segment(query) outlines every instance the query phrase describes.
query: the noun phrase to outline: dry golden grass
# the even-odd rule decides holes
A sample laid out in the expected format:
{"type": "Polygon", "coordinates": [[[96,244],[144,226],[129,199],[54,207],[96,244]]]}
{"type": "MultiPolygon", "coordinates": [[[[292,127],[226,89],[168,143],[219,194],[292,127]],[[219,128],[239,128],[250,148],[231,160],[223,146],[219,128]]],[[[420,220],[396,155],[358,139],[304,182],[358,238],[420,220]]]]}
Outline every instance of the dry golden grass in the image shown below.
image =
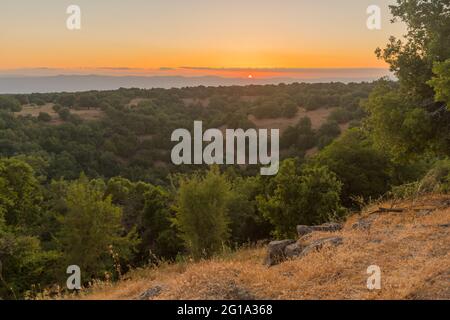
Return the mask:
{"type": "MultiPolygon", "coordinates": [[[[162,292],[156,299],[366,299],[450,299],[450,227],[450,198],[443,196],[428,196],[414,202],[408,201],[395,203],[396,208],[408,208],[403,213],[371,213],[375,208],[369,208],[364,212],[349,218],[342,231],[335,234],[344,237],[344,244],[335,248],[325,248],[319,252],[310,254],[300,259],[291,260],[270,268],[263,266],[262,262],[265,252],[264,248],[243,249],[237,252],[206,261],[167,265],[156,268],[137,270],[130,273],[126,279],[116,284],[98,284],[82,297],[86,299],[133,299],[146,290],[157,285],[162,287],[162,292]],[[382,290],[368,291],[366,284],[368,276],[367,269],[371,265],[378,265],[382,272],[382,290]],[[356,230],[351,226],[360,219],[368,219],[373,222],[370,230],[356,230]],[[436,210],[429,212],[421,209],[432,208],[436,210]]],[[[310,240],[331,235],[324,233],[313,233],[310,240]]],[[[392,203],[383,203],[384,207],[391,207],[392,203]]]]}

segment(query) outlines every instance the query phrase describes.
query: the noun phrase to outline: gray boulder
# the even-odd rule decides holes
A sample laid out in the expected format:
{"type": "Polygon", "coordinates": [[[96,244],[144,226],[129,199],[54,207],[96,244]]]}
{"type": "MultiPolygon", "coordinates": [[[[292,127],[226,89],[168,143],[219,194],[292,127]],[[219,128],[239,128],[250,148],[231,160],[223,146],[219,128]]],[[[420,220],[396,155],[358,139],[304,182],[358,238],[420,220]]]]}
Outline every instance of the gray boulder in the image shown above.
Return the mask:
{"type": "Polygon", "coordinates": [[[300,255],[304,248],[299,242],[297,242],[286,246],[286,247],[284,251],[285,255],[285,256],[287,259],[297,257],[300,255]]]}
{"type": "Polygon", "coordinates": [[[304,225],[299,225],[296,227],[297,231],[299,237],[303,237],[303,236],[313,232],[314,230],[313,231],[312,227],[304,225]]]}
{"type": "Polygon", "coordinates": [[[273,241],[268,244],[267,249],[267,255],[265,259],[264,264],[268,266],[272,266],[277,264],[285,260],[286,258],[285,252],[285,248],[290,245],[295,243],[295,240],[282,240],[280,241],[273,241]]]}
{"type": "Polygon", "coordinates": [[[306,235],[315,231],[326,232],[335,232],[340,231],[343,227],[343,225],[339,223],[325,223],[325,224],[314,226],[298,225],[296,229],[299,236],[300,237],[302,237],[306,235]]]}
{"type": "Polygon", "coordinates": [[[155,286],[145,291],[139,295],[138,300],[148,300],[157,296],[161,294],[162,290],[163,290],[161,286],[155,286]]]}
{"type": "Polygon", "coordinates": [[[343,225],[339,223],[326,223],[318,226],[314,226],[311,228],[315,231],[330,232],[335,232],[340,231],[343,227],[343,225]]]}

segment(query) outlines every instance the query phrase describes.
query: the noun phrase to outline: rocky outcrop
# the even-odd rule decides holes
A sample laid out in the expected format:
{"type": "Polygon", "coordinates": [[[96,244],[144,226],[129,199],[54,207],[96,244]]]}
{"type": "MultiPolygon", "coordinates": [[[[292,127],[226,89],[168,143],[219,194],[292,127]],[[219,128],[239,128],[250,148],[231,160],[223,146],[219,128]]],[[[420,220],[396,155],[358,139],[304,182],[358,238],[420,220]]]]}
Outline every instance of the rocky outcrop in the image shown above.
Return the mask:
{"type": "Polygon", "coordinates": [[[343,224],[335,223],[325,223],[325,224],[314,226],[298,225],[297,228],[297,233],[299,237],[306,235],[315,231],[326,232],[336,232],[341,230],[343,226],[341,225],[343,224]]]}
{"type": "Polygon", "coordinates": [[[299,242],[297,242],[287,246],[284,251],[285,255],[286,258],[288,259],[297,257],[301,254],[305,247],[299,242]]]}
{"type": "Polygon", "coordinates": [[[299,237],[302,237],[308,234],[313,232],[314,230],[313,231],[312,227],[304,225],[298,225],[297,228],[297,233],[299,237]]]}
{"type": "Polygon", "coordinates": [[[309,238],[312,233],[317,231],[322,232],[336,232],[342,229],[342,224],[336,223],[328,223],[316,226],[297,225],[297,232],[300,238],[300,241],[290,240],[274,241],[269,243],[267,247],[267,254],[263,264],[269,266],[273,266],[282,262],[288,259],[305,256],[311,252],[320,250],[323,246],[328,245],[337,246],[343,243],[343,238],[339,237],[332,237],[322,238],[308,243],[309,238]]]}
{"type": "Polygon", "coordinates": [[[267,255],[264,264],[268,266],[272,266],[277,264],[285,260],[286,258],[285,250],[287,246],[288,246],[295,243],[295,240],[283,240],[279,241],[271,241],[267,247],[267,255]]]}
{"type": "Polygon", "coordinates": [[[327,223],[317,226],[313,226],[313,231],[330,232],[335,232],[340,231],[343,227],[343,225],[339,223],[327,223]]]}

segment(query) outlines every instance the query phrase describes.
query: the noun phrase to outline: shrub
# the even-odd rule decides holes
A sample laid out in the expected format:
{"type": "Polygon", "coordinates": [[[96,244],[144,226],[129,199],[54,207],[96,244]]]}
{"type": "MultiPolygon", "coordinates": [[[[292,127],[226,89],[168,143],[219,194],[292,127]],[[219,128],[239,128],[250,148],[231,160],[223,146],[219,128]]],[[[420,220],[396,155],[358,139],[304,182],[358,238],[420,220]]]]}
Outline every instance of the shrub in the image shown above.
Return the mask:
{"type": "Polygon", "coordinates": [[[175,222],[181,232],[181,237],[192,255],[197,259],[210,256],[215,253],[219,252],[226,240],[228,240],[229,232],[228,202],[231,195],[231,187],[225,176],[221,174],[215,166],[203,177],[195,173],[191,178],[182,179],[177,196],[175,222]]]}
{"type": "Polygon", "coordinates": [[[2,109],[14,112],[18,112],[21,111],[21,106],[18,100],[12,97],[8,96],[0,96],[0,110],[2,109]]]}
{"type": "Polygon", "coordinates": [[[297,113],[298,109],[297,105],[293,102],[289,101],[290,102],[287,102],[283,105],[281,113],[282,116],[288,118],[293,118],[297,113]]]}
{"type": "Polygon", "coordinates": [[[48,113],[44,112],[40,112],[38,116],[38,120],[44,122],[48,122],[52,120],[52,118],[48,113]]]}
{"type": "Polygon", "coordinates": [[[341,216],[344,212],[340,202],[340,195],[342,184],[338,180],[335,174],[330,171],[325,167],[321,166],[305,167],[301,173],[299,173],[294,159],[287,159],[281,163],[280,169],[276,177],[274,177],[270,184],[267,196],[260,195],[257,197],[258,207],[265,217],[271,222],[275,229],[273,233],[278,239],[295,237],[296,230],[296,225],[301,224],[312,225],[322,223],[336,216],[341,216]]]}
{"type": "Polygon", "coordinates": [[[116,263],[118,258],[126,261],[130,259],[134,249],[138,243],[135,232],[126,233],[121,225],[122,209],[112,203],[111,196],[104,197],[104,184],[97,180],[90,181],[83,175],[81,178],[70,183],[65,200],[68,212],[62,220],[62,226],[58,238],[64,257],[65,266],[76,264],[80,267],[87,281],[91,278],[100,277],[106,272],[111,272],[117,269],[116,263]]]}
{"type": "Polygon", "coordinates": [[[343,184],[342,193],[342,200],[345,205],[352,205],[352,197],[360,196],[367,200],[378,197],[389,190],[390,175],[391,167],[388,157],[380,151],[376,150],[359,129],[353,129],[346,132],[343,136],[336,140],[324,149],[319,155],[317,159],[318,163],[326,166],[335,173],[343,184]]]}
{"type": "Polygon", "coordinates": [[[329,116],[329,121],[334,121],[340,124],[346,123],[350,121],[352,118],[352,113],[347,110],[341,107],[332,111],[330,115],[329,116]]]}
{"type": "Polygon", "coordinates": [[[63,108],[58,111],[58,114],[61,119],[61,120],[65,121],[69,120],[71,114],[69,109],[67,108],[63,108]]]}
{"type": "Polygon", "coordinates": [[[59,104],[54,104],[56,105],[53,105],[52,109],[56,112],[58,113],[59,111],[60,110],[64,107],[59,104]]]}

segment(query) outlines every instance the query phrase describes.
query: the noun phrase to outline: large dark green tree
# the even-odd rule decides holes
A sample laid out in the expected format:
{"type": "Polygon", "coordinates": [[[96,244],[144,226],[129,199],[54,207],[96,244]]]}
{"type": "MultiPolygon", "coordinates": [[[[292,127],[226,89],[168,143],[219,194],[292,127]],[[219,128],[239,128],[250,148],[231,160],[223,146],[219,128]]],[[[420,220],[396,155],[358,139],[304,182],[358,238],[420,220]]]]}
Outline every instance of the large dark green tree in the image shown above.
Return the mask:
{"type": "Polygon", "coordinates": [[[445,72],[445,68],[440,64],[450,58],[450,0],[433,1],[427,0],[397,0],[397,4],[390,7],[395,21],[401,20],[407,27],[407,33],[403,39],[391,38],[385,49],[376,49],[377,56],[386,61],[399,80],[399,87],[382,81],[372,93],[365,107],[369,113],[369,126],[373,133],[375,143],[387,150],[399,161],[409,161],[424,153],[431,152],[440,155],[448,155],[450,151],[450,113],[445,107],[445,96],[442,97],[442,76],[438,75],[437,80],[430,81],[433,77],[433,66],[438,73],[445,72]]]}

